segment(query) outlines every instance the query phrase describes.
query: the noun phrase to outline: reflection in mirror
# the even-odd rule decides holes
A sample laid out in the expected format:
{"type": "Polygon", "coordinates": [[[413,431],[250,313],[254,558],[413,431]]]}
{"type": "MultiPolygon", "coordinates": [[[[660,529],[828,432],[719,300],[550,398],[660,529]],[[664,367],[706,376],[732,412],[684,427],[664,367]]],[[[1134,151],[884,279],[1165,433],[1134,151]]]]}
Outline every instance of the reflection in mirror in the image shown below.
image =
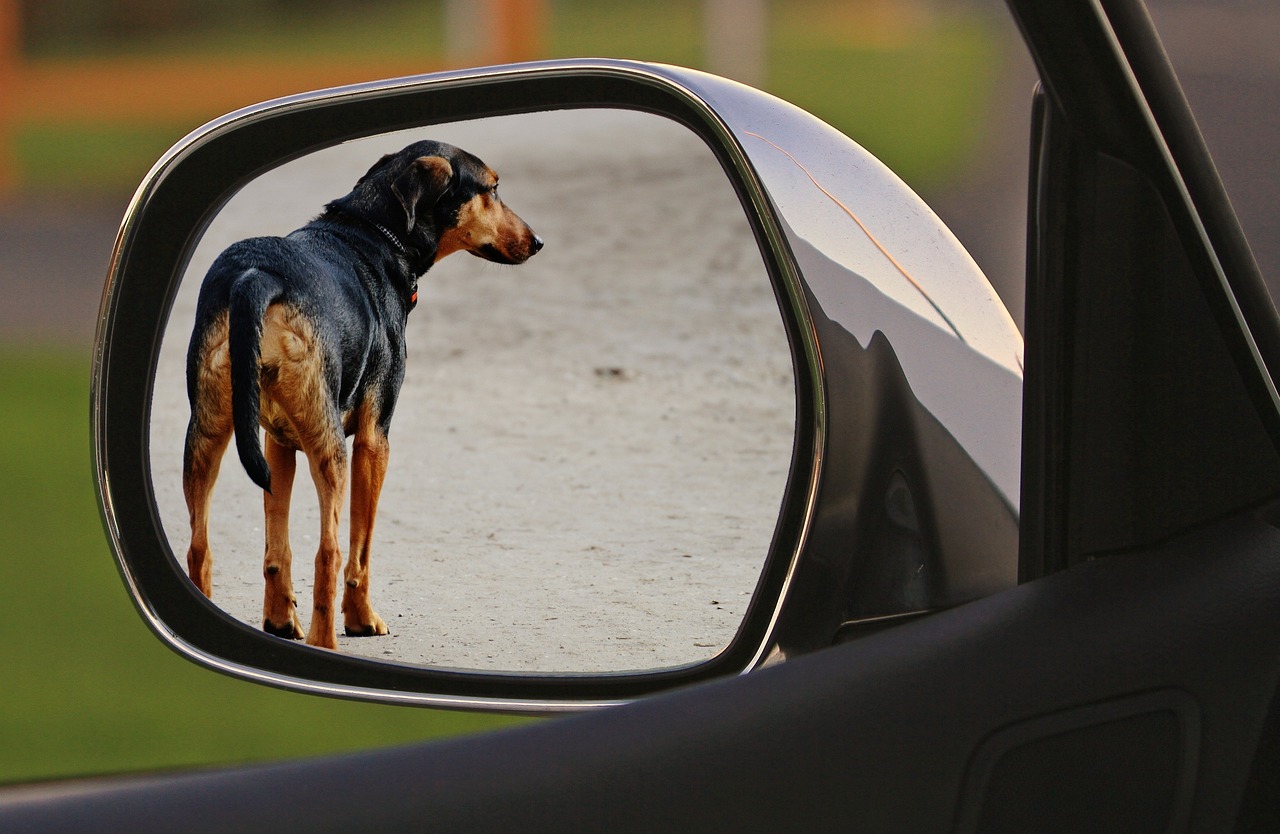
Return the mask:
{"type": "MultiPolygon", "coordinates": [[[[346,143],[287,163],[250,182],[220,210],[195,249],[165,330],[151,414],[151,469],[158,508],[174,557],[182,561],[191,536],[182,487],[182,453],[188,416],[184,362],[200,283],[217,253],[244,237],[288,234],[347,192],[380,156],[427,137],[471,151],[500,174],[502,198],[542,236],[546,249],[516,268],[460,254],[439,261],[423,278],[407,327],[407,372],[389,435],[391,452],[371,549],[371,600],[391,634],[347,638],[338,619],[339,651],[431,667],[557,673],[646,670],[705,661],[727,646],[742,620],[770,546],[793,451],[795,396],[790,352],[771,284],[743,210],[715,157],[695,134],[665,118],[627,111],[587,110],[508,116],[425,128],[346,143]]],[[[214,604],[257,629],[263,620],[263,494],[243,470],[232,445],[214,490],[209,525],[214,604]]],[[[300,459],[290,519],[294,588],[304,631],[310,618],[314,561],[320,527],[315,490],[300,459]]],[[[339,546],[348,555],[348,512],[344,503],[339,546]]]]}

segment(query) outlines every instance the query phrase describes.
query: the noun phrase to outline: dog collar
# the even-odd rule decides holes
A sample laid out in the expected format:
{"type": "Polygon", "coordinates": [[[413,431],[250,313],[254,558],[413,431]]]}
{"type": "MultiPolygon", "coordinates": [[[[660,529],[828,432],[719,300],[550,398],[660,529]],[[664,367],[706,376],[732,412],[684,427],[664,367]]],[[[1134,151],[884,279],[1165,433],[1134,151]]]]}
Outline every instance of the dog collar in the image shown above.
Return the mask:
{"type": "MultiPolygon", "coordinates": [[[[370,220],[369,222],[392,244],[401,255],[408,259],[409,253],[406,247],[397,236],[381,224],[370,220]]],[[[408,283],[407,289],[409,309],[413,309],[416,305],[418,299],[417,282],[416,277],[411,277],[408,283]]]]}
{"type": "Polygon", "coordinates": [[[384,226],[379,223],[370,220],[369,222],[403,255],[407,257],[409,253],[406,247],[397,236],[384,226]]]}

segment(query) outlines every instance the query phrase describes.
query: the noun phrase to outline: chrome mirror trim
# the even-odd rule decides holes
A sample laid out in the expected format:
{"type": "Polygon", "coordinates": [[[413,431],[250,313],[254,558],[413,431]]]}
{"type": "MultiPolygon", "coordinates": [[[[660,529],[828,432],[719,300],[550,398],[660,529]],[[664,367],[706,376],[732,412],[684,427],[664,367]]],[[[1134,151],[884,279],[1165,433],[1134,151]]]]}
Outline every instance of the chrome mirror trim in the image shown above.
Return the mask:
{"type": "Polygon", "coordinates": [[[122,224],[108,274],[98,328],[92,386],[92,443],[101,512],[120,570],[144,618],[163,641],[191,660],[230,674],[283,687],[335,695],[458,708],[488,708],[519,712],[577,709],[618,702],[674,685],[753,669],[765,655],[787,582],[802,549],[818,477],[824,412],[812,329],[804,324],[804,295],[790,259],[780,255],[782,236],[768,200],[728,129],[708,106],[661,68],[624,61],[565,61],[455,72],[366,84],[281,99],[232,113],[190,134],[155,165],[137,191],[122,224]],[[216,210],[244,183],[262,171],[308,152],[352,138],[443,121],[540,110],[595,106],[627,107],[671,116],[700,133],[719,157],[751,219],[777,291],[785,294],[784,315],[797,366],[804,368],[796,389],[802,393],[794,468],[769,565],[741,630],[727,649],[705,663],[641,673],[523,676],[427,669],[368,661],[261,638],[253,629],[229,621],[206,601],[192,594],[160,535],[146,466],[150,388],[162,323],[194,244],[216,210]]]}

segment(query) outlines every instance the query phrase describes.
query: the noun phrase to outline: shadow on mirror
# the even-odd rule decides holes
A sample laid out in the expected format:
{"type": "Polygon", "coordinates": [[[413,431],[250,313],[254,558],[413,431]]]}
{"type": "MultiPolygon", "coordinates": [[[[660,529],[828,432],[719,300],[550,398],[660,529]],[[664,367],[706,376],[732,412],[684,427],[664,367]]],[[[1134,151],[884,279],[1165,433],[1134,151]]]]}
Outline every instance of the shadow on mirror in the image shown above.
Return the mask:
{"type": "MultiPolygon", "coordinates": [[[[195,249],[165,330],[151,415],[151,469],[158,508],[174,557],[182,562],[191,538],[181,479],[184,436],[189,416],[184,368],[200,281],[219,252],[241,238],[286,234],[314,218],[326,203],[346,194],[378,158],[424,138],[451,143],[477,156],[500,174],[502,197],[546,242],[538,257],[512,268],[460,253],[441,260],[423,277],[406,329],[407,369],[390,431],[390,458],[371,547],[371,601],[391,633],[370,638],[338,636],[339,651],[417,665],[486,671],[592,673],[655,669],[705,661],[727,646],[740,625],[769,549],[791,461],[796,402],[790,352],[771,284],[742,208],[716,159],[696,134],[665,118],[627,111],[585,110],[510,116],[435,126],[346,143],[287,163],[249,183],[220,211],[195,249]]],[[[231,616],[260,629],[263,619],[263,494],[243,470],[232,443],[214,490],[209,523],[213,601],[231,616]]],[[[309,621],[320,524],[315,488],[300,458],[290,518],[294,589],[304,631],[309,621]]],[[[344,500],[339,543],[348,556],[349,514],[344,500]]]]}

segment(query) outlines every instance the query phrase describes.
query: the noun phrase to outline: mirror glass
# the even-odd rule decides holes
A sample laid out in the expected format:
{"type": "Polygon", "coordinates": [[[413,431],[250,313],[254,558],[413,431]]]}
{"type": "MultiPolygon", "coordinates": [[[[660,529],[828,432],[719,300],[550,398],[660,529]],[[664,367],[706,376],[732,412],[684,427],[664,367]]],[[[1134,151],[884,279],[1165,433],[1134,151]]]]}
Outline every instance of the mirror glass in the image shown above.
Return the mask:
{"type": "MultiPolygon", "coordinates": [[[[247,184],[221,209],[196,246],[165,329],[151,412],[150,463],[158,509],[175,559],[184,561],[191,534],[182,488],[182,456],[189,413],[185,366],[199,284],[217,254],[241,238],[286,234],[313,219],[328,202],[346,194],[377,159],[424,138],[447,142],[473,153],[501,176],[501,199],[536,231],[546,246],[523,265],[502,266],[462,252],[438,261],[424,277],[406,328],[407,370],[390,432],[390,457],[372,541],[370,599],[391,632],[383,637],[346,637],[338,616],[338,651],[430,667],[516,672],[591,673],[654,669],[705,661],[726,647],[739,627],[767,556],[789,471],[795,427],[795,392],[790,350],[770,280],[742,207],[715,157],[696,133],[663,117],[629,111],[581,110],[507,116],[427,127],[345,143],[284,164],[247,184]]],[[[213,492],[209,529],[214,602],[234,618],[260,629],[263,615],[263,494],[243,470],[232,444],[213,492]]],[[[294,588],[303,629],[308,628],[319,523],[316,492],[300,455],[289,518],[294,588]]],[[[339,542],[346,561],[350,518],[344,501],[339,542]]]]}

